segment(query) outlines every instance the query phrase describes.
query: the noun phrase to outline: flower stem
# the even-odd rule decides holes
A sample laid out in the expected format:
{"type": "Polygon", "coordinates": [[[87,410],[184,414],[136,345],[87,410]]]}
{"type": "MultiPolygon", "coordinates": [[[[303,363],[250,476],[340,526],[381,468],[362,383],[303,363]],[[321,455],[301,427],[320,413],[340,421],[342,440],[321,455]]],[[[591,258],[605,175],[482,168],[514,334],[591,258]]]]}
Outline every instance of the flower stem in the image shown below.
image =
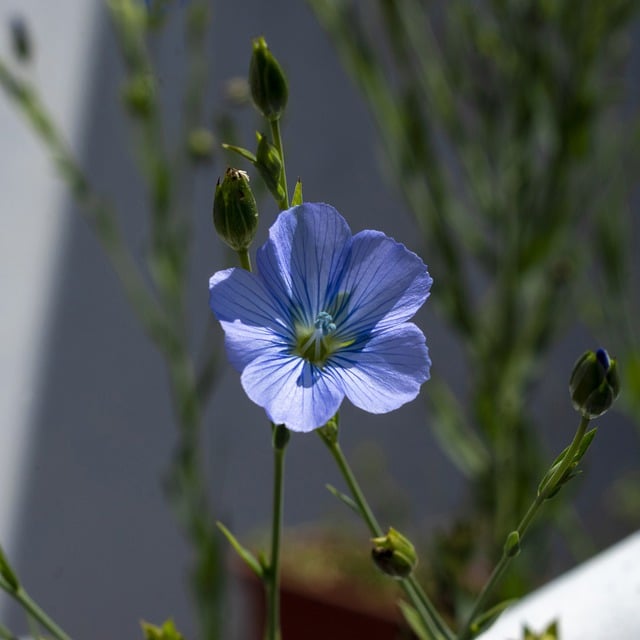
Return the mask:
{"type": "Polygon", "coordinates": [[[251,259],[249,254],[248,249],[243,249],[237,251],[240,261],[241,267],[250,272],[252,271],[251,259]]]}
{"type": "MultiPolygon", "coordinates": [[[[516,529],[520,542],[523,538],[542,505],[555,489],[573,462],[591,419],[582,417],[573,439],[562,460],[549,479],[539,491],[516,529]]],[[[509,553],[506,544],[502,556],[496,565],[478,597],[472,609],[458,635],[456,640],[468,640],[474,636],[471,626],[473,622],[482,611],[490,594],[510,564],[515,555],[509,553]]]]}
{"type": "Polygon", "coordinates": [[[284,210],[289,208],[289,196],[287,182],[284,153],[280,127],[280,122],[279,118],[274,120],[270,121],[271,131],[274,144],[279,153],[282,167],[280,178],[280,182],[283,189],[284,195],[283,199],[279,202],[280,209],[284,210]]]}
{"type": "Polygon", "coordinates": [[[271,555],[268,570],[265,575],[265,583],[267,598],[267,625],[266,640],[281,640],[280,622],[280,544],[283,512],[284,464],[287,438],[278,440],[277,430],[287,429],[284,425],[273,426],[274,440],[274,469],[273,492],[273,507],[271,541],[271,555]]]}
{"type": "MultiPolygon", "coordinates": [[[[408,597],[419,614],[421,619],[433,638],[440,640],[452,640],[453,635],[432,604],[414,577],[411,576],[400,581],[402,587],[408,597]]],[[[328,447],[344,478],[361,515],[373,537],[381,537],[383,532],[356,479],[342,451],[338,442],[324,437],[320,434],[322,439],[328,447]]]]}
{"type": "Polygon", "coordinates": [[[17,601],[25,611],[55,638],[58,640],[71,640],[69,635],[60,628],[39,606],[29,595],[24,588],[20,586],[16,589],[11,588],[4,578],[0,577],[0,588],[17,601]]]}

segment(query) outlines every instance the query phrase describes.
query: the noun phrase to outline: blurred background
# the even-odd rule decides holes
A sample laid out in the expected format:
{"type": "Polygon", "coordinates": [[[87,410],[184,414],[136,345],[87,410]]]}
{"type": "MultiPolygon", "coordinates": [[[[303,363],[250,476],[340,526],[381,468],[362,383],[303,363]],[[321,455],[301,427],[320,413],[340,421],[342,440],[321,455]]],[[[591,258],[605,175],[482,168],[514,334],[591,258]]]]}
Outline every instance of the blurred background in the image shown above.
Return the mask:
{"type": "MultiPolygon", "coordinates": [[[[195,362],[211,354],[210,400],[203,405],[200,453],[213,514],[242,538],[251,539],[268,526],[271,509],[271,432],[262,410],[248,402],[219,348],[221,336],[208,308],[208,277],[235,261],[212,231],[211,208],[214,185],[229,163],[248,169],[219,148],[222,141],[254,148],[254,132],[265,126],[242,98],[253,38],[263,34],[289,77],[290,99],[283,127],[288,179],[302,178],[305,200],[331,202],[356,230],[379,228],[422,256],[435,279],[433,295],[415,319],[428,338],[438,401],[429,401],[430,382],[415,402],[387,416],[369,416],[345,404],[340,441],[388,524],[399,523],[422,539],[450,530],[476,513],[469,496],[489,502],[483,457],[473,445],[492,441],[491,429],[472,438],[459,424],[463,413],[479,423],[497,377],[477,386],[474,358],[502,357],[486,326],[501,327],[499,318],[468,333],[456,308],[457,289],[447,259],[428,250],[442,240],[428,215],[417,215],[416,176],[433,165],[450,167],[452,177],[441,189],[464,194],[468,177],[456,167],[457,153],[473,159],[474,146],[457,146],[461,138],[492,136],[498,145],[509,129],[482,128],[484,108],[499,117],[510,96],[490,91],[502,72],[483,69],[492,58],[482,47],[476,76],[486,94],[475,112],[474,93],[462,78],[464,128],[453,133],[445,116],[446,95],[427,85],[436,105],[425,115],[428,101],[403,93],[403,85],[417,87],[412,61],[399,73],[404,54],[394,47],[393,16],[361,2],[359,14],[331,14],[332,3],[234,1],[212,3],[209,27],[196,54],[189,43],[191,2],[166,2],[147,38],[163,139],[171,157],[184,153],[183,118],[190,66],[199,62],[206,85],[196,123],[214,136],[211,158],[190,158],[175,199],[193,211],[189,264],[185,272],[186,346],[195,362]],[[438,160],[431,159],[428,145],[413,157],[394,157],[393,127],[380,127],[380,117],[392,123],[398,114],[397,150],[407,146],[406,113],[413,113],[414,140],[432,140],[438,160]],[[418,126],[426,119],[436,123],[432,139],[418,126]],[[378,65],[384,99],[368,64],[378,65]],[[401,94],[408,112],[388,107],[401,94]],[[454,405],[442,384],[466,401],[454,405]],[[379,59],[362,54],[379,42],[379,59]]],[[[47,151],[6,95],[0,101],[2,223],[0,261],[2,282],[0,478],[0,541],[34,598],[76,638],[136,637],[140,618],[159,622],[171,616],[187,637],[195,637],[198,623],[189,599],[190,536],[176,520],[167,496],[176,487],[170,463],[180,445],[172,399],[173,379],[154,340],[141,328],[89,220],[56,173],[47,151]]],[[[572,436],[577,422],[566,388],[573,363],[584,350],[606,345],[616,355],[632,354],[637,304],[637,187],[598,145],[608,137],[634,143],[637,158],[640,52],[634,6],[617,23],[596,20],[616,38],[590,55],[609,55],[604,66],[585,78],[589,96],[586,157],[595,161],[576,181],[560,161],[558,190],[569,209],[582,201],[569,195],[596,184],[599,163],[606,168],[602,208],[589,220],[570,214],[553,249],[570,262],[548,261],[539,280],[523,280],[522,288],[545,291],[551,274],[570,270],[577,293],[544,300],[559,317],[551,338],[530,342],[524,363],[536,374],[516,388],[528,422],[535,424],[536,446],[517,445],[550,461],[572,436]],[[608,299],[607,268],[591,239],[601,234],[601,216],[618,230],[625,284],[608,299]],[[576,258],[566,247],[582,243],[585,251],[576,258]],[[621,300],[628,303],[626,315],[614,313],[621,300]],[[601,105],[605,85],[611,104],[601,105]]],[[[133,63],[121,54],[124,39],[102,3],[0,0],[2,60],[36,88],[93,188],[113,206],[135,264],[146,265],[154,241],[148,228],[155,195],[144,183],[148,131],[141,134],[127,89],[133,63]],[[16,60],[15,38],[24,24],[31,42],[29,59],[16,60]]],[[[640,471],[639,415],[632,399],[620,411],[607,414],[584,464],[586,472],[569,491],[575,505],[544,547],[550,560],[538,582],[638,529],[633,474],[640,471]]],[[[528,151],[524,144],[490,160],[491,168],[484,208],[456,196],[440,200],[454,221],[444,236],[454,237],[459,224],[479,231],[468,244],[479,249],[464,258],[465,240],[458,247],[476,317],[495,304],[489,288],[501,256],[509,251],[499,236],[501,209],[512,206],[500,180],[528,151]],[[484,271],[475,264],[484,254],[490,266],[484,271]]],[[[343,485],[318,437],[293,434],[287,462],[285,525],[291,527],[315,523],[351,528],[350,514],[325,490],[325,484],[343,485]]],[[[521,129],[528,131],[529,108],[550,115],[536,130],[536,162],[547,163],[545,141],[554,137],[549,105],[541,99],[523,107],[521,129]]],[[[21,613],[0,595],[0,619],[17,632],[27,630],[21,613]]],[[[277,214],[276,204],[263,192],[257,247],[277,214]]],[[[245,638],[243,599],[233,591],[233,637],[245,638]]],[[[537,298],[534,294],[507,316],[514,325],[523,324],[537,298]]],[[[549,68],[581,63],[564,56],[557,32],[548,42],[560,52],[549,68]]],[[[504,485],[524,483],[531,498],[538,471],[523,478],[504,475],[504,485]]],[[[540,218],[531,238],[555,233],[554,221],[540,218]]],[[[449,34],[445,9],[432,18],[436,32],[449,34]]],[[[545,94],[544,72],[523,66],[515,74],[538,73],[536,91],[545,94]]],[[[433,174],[422,174],[433,198],[433,174]]],[[[539,187],[533,180],[513,192],[539,187]]],[[[451,54],[461,64],[468,51],[451,54]]],[[[506,462],[518,468],[516,452],[506,462]]],[[[458,23],[470,28],[462,11],[458,23]]],[[[541,31],[535,15],[530,29],[541,31]]]]}

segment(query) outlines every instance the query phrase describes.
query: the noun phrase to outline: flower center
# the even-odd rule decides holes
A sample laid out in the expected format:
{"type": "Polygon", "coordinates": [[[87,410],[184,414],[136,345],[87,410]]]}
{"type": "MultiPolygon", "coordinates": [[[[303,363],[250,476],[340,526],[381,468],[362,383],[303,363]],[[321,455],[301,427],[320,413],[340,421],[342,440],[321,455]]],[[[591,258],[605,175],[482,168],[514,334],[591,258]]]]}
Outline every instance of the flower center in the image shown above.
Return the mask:
{"type": "Polygon", "coordinates": [[[320,366],[324,364],[329,356],[335,351],[338,345],[332,335],[336,330],[336,326],[331,315],[323,310],[317,316],[312,327],[297,327],[296,346],[295,344],[294,353],[314,364],[320,366]]]}

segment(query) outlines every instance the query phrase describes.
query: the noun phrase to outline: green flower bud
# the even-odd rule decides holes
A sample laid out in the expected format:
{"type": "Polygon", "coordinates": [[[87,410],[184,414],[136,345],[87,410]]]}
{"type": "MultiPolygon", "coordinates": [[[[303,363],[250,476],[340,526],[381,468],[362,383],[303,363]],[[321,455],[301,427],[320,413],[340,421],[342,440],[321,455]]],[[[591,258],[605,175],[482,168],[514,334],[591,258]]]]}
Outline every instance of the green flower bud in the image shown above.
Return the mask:
{"type": "Polygon", "coordinates": [[[148,118],[152,112],[155,99],[155,86],[151,76],[143,75],[136,75],[126,82],[122,89],[122,99],[126,107],[132,116],[144,119],[148,118]]]}
{"type": "Polygon", "coordinates": [[[187,137],[187,151],[191,159],[195,162],[206,162],[212,159],[213,153],[214,139],[212,133],[204,127],[200,127],[192,130],[187,137]]]}
{"type": "Polygon", "coordinates": [[[521,549],[520,544],[520,536],[518,531],[514,530],[509,533],[506,540],[503,550],[506,557],[513,558],[519,555],[521,549]]]}
{"type": "Polygon", "coordinates": [[[253,40],[253,53],[250,64],[249,73],[249,84],[253,100],[256,106],[269,121],[278,120],[286,107],[288,96],[288,89],[286,77],[280,65],[270,51],[264,38],[260,37],[253,40]]]}
{"type": "Polygon", "coordinates": [[[3,550],[0,545],[0,575],[6,582],[11,590],[15,592],[19,589],[20,584],[18,579],[13,569],[9,563],[3,550]]]}
{"type": "Polygon", "coordinates": [[[607,411],[619,394],[620,386],[616,360],[609,357],[605,349],[599,349],[595,352],[591,351],[586,352],[575,364],[570,379],[570,392],[574,408],[586,418],[596,418],[607,411]]]}
{"type": "Polygon", "coordinates": [[[372,550],[372,557],[377,567],[384,573],[396,579],[403,579],[408,577],[417,566],[418,560],[415,548],[409,540],[393,528],[389,528],[388,535],[372,539],[374,546],[372,550]]]}
{"type": "Polygon", "coordinates": [[[277,201],[281,201],[285,196],[280,180],[282,169],[282,164],[280,154],[274,145],[269,143],[266,137],[259,133],[257,133],[258,146],[257,147],[255,165],[268,188],[277,201]]]}
{"type": "Polygon", "coordinates": [[[213,214],[214,226],[220,237],[232,248],[236,251],[244,251],[249,247],[255,235],[258,223],[258,213],[256,201],[249,186],[249,178],[246,172],[229,167],[221,184],[218,180],[214,197],[213,214]]]}

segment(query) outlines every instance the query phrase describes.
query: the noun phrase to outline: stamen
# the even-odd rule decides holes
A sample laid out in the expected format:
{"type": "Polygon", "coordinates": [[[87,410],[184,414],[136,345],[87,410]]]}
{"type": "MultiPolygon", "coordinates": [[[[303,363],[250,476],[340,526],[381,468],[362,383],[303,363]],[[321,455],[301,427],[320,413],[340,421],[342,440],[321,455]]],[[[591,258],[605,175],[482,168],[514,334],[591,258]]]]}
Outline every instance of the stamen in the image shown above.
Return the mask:
{"type": "Polygon", "coordinates": [[[298,344],[295,350],[297,354],[317,365],[322,365],[330,353],[335,350],[332,346],[332,342],[328,337],[336,330],[336,326],[331,315],[325,311],[321,311],[315,319],[312,331],[300,331],[298,335],[298,344]]]}

